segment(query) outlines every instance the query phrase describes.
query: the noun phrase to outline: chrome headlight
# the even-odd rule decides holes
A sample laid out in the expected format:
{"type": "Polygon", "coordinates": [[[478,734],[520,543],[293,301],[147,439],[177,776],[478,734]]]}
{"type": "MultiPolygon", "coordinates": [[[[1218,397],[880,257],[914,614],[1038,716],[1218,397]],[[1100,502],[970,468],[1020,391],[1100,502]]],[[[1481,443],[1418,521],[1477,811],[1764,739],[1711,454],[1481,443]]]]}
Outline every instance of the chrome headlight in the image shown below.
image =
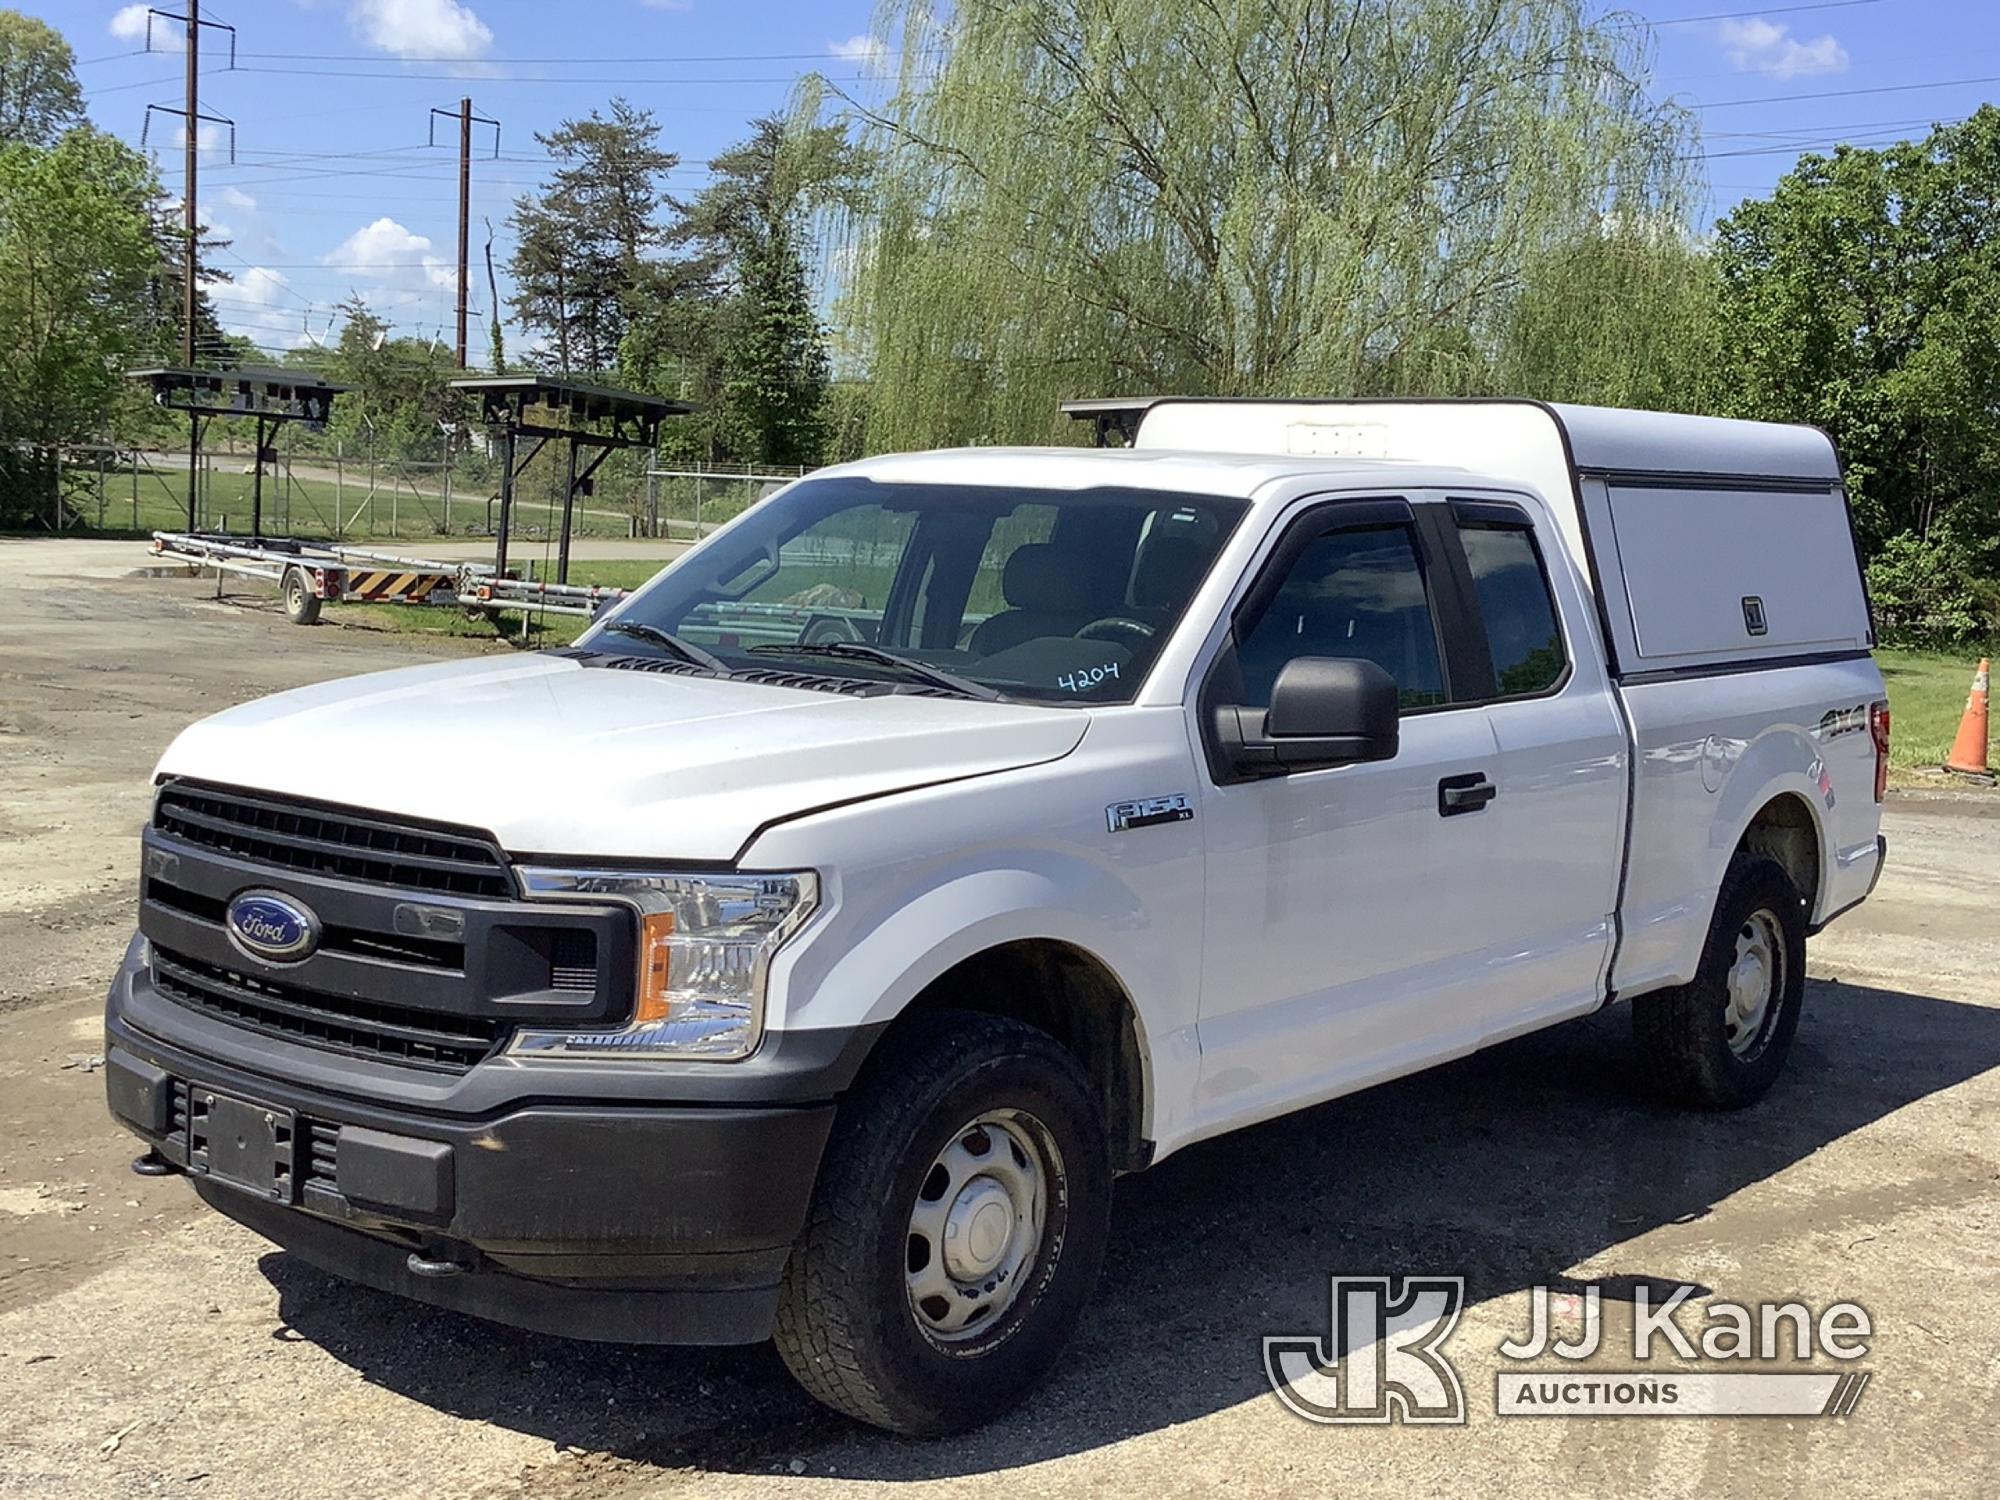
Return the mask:
{"type": "Polygon", "coordinates": [[[771,959],[786,940],[804,924],[817,905],[817,880],[811,873],[659,872],[524,867],[517,872],[529,898],[616,901],[633,906],[639,919],[632,1021],[620,1030],[522,1031],[510,1047],[515,1054],[568,1057],[672,1057],[727,1061],[747,1057],[761,1041],[767,975],[771,959]]]}

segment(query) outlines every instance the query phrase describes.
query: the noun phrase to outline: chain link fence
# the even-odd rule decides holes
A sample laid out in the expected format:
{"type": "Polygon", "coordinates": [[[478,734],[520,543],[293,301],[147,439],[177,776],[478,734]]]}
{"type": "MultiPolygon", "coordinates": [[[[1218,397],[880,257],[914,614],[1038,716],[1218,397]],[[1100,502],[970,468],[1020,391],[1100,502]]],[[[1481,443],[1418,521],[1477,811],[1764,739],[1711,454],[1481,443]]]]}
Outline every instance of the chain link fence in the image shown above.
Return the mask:
{"type": "MultiPolygon", "coordinates": [[[[281,438],[258,481],[250,443],[222,435],[204,445],[193,466],[194,530],[247,533],[259,507],[263,533],[311,539],[419,542],[425,538],[492,537],[499,522],[500,463],[480,445],[448,458],[412,458],[317,438],[309,445],[281,438]]],[[[190,460],[187,450],[126,448],[109,445],[77,445],[56,449],[0,449],[0,514],[8,527],[66,533],[141,533],[189,529],[190,460]]],[[[732,465],[682,467],[664,466],[654,452],[615,452],[573,502],[573,533],[576,537],[689,539],[727,520],[807,470],[755,471],[732,465]]],[[[559,444],[551,443],[517,475],[510,539],[535,542],[560,533],[565,475],[559,444]]]]}

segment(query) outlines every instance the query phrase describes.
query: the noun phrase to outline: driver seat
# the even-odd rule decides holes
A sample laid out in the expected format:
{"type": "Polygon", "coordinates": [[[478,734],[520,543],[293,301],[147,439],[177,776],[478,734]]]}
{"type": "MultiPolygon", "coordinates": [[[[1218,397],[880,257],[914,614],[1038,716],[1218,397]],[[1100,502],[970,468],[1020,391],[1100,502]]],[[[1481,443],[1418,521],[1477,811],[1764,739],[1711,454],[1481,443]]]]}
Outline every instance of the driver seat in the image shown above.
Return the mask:
{"type": "Polygon", "coordinates": [[[1157,630],[1165,625],[1183,607],[1209,565],[1216,549],[1213,543],[1199,536],[1168,533],[1151,537],[1140,554],[1131,584],[1132,616],[1157,630]]]}
{"type": "Polygon", "coordinates": [[[991,656],[1038,638],[1071,636],[1102,613],[1089,605],[1092,578],[1088,560],[1050,543],[1032,543],[1019,546],[1008,559],[1002,575],[1002,596],[1008,607],[976,626],[966,644],[974,656],[991,656]]]}

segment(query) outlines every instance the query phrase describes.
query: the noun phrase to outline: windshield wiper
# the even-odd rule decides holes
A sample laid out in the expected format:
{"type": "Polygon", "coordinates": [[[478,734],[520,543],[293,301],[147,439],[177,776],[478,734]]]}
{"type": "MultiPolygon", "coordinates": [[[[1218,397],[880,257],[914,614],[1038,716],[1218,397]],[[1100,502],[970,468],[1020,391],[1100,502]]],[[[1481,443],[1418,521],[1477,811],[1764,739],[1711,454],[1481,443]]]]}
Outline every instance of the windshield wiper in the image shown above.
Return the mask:
{"type": "Polygon", "coordinates": [[[992,702],[1008,701],[1005,694],[994,688],[921,661],[874,645],[850,640],[807,644],[763,644],[749,648],[755,653],[840,658],[866,661],[898,669],[910,676],[959,695],[992,702]]]}
{"type": "Polygon", "coordinates": [[[706,650],[663,629],[637,621],[613,620],[602,627],[606,633],[625,634],[665,648],[688,662],[699,666],[721,677],[729,677],[734,674],[722,660],[706,650]]]}

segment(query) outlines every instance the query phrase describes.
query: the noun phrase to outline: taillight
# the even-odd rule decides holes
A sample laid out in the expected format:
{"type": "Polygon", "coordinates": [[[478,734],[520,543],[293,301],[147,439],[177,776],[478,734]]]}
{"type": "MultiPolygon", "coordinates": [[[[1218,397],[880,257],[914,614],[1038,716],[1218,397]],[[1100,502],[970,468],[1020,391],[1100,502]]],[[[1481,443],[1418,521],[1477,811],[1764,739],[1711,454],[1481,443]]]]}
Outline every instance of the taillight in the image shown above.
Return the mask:
{"type": "Polygon", "coordinates": [[[1891,711],[1888,701],[1876,701],[1870,707],[1870,729],[1875,751],[1875,799],[1879,804],[1886,797],[1891,733],[1891,711]]]}

